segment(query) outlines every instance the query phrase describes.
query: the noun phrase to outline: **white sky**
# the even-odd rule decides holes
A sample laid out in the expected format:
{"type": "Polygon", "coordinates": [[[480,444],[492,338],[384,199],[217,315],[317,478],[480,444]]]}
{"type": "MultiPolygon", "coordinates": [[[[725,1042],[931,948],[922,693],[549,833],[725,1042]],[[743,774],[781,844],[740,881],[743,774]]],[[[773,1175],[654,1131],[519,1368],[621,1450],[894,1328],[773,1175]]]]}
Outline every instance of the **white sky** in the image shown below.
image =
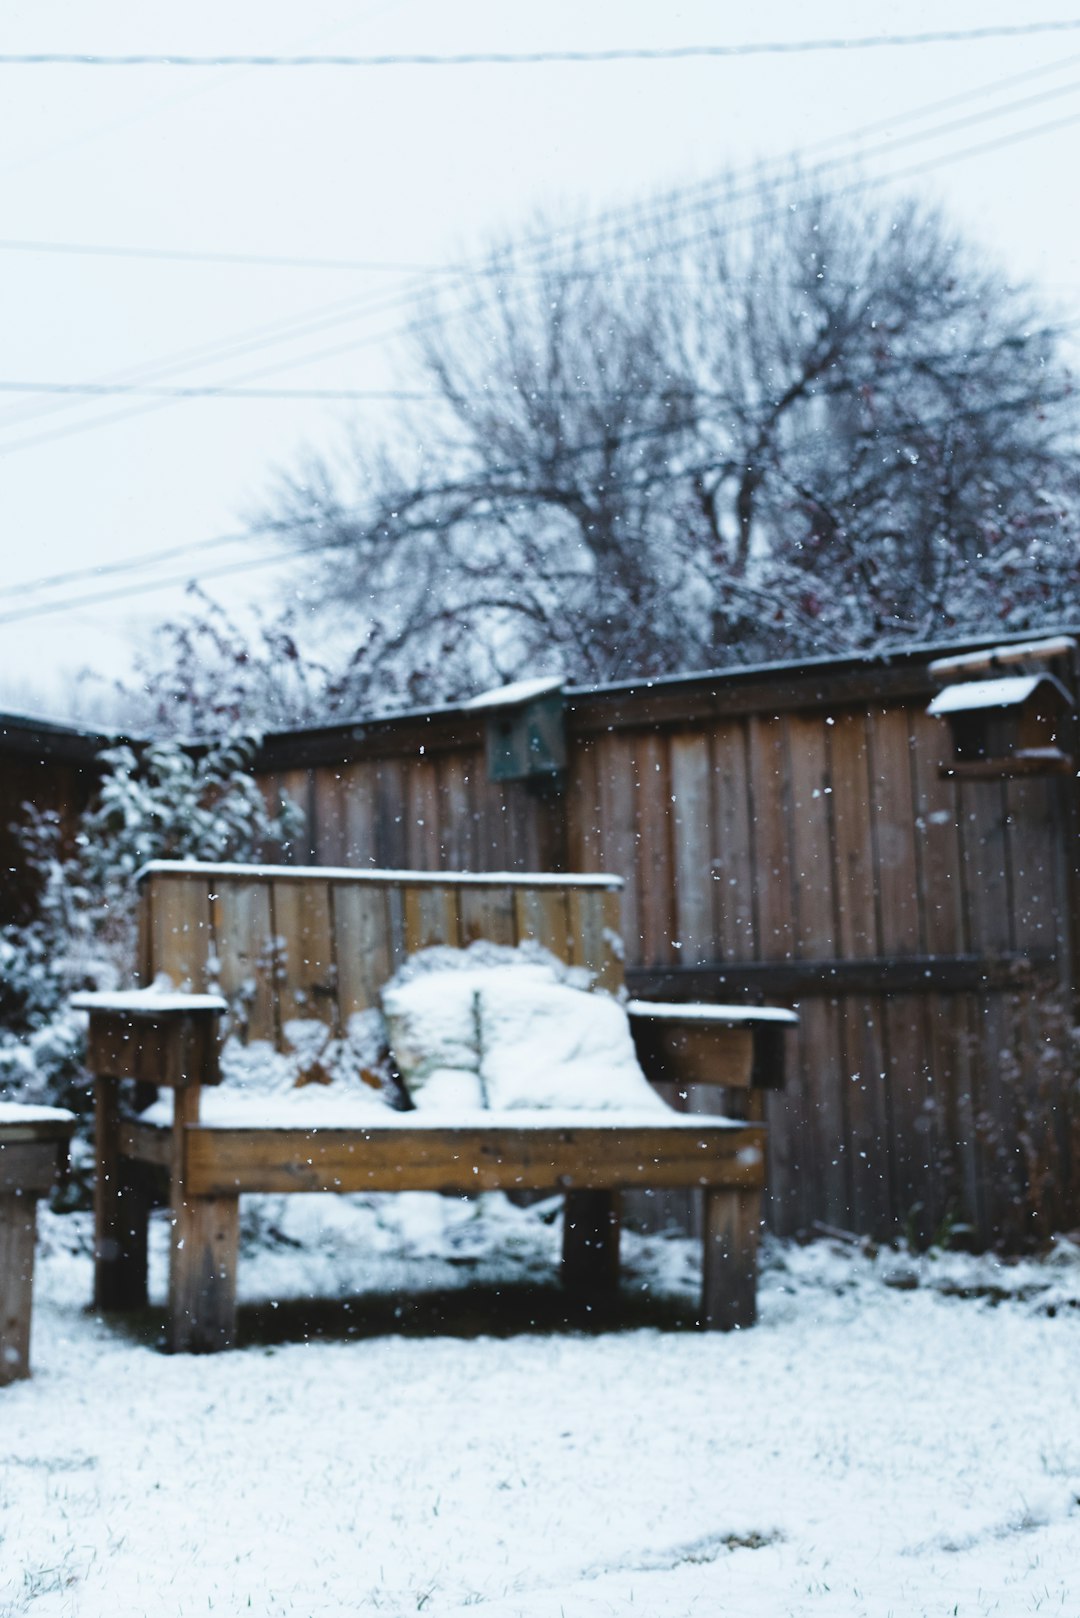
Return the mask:
{"type": "MultiPolygon", "coordinates": [[[[1068,318],[1080,298],[1080,240],[1072,197],[1080,123],[1013,141],[1025,128],[1080,116],[1080,30],[955,44],[672,62],[340,70],[0,67],[0,239],[438,264],[473,252],[541,207],[599,210],[888,120],[886,127],[847,149],[873,177],[920,163],[934,165],[909,183],[944,203],[1014,278],[1034,277],[1068,318]],[[992,85],[985,95],[918,122],[904,120],[913,108],[992,85]],[[1027,104],[909,145],[911,135],[934,124],[998,111],[1023,98],[1027,104]],[[950,152],[1003,137],[1011,144],[950,164],[950,152]],[[1012,86],[997,82],[1046,66],[1053,70],[1012,86]]],[[[30,617],[27,608],[146,579],[150,574],[74,581],[64,589],[13,595],[20,584],[234,533],[305,444],[332,445],[349,413],[376,429],[387,407],[294,400],[68,400],[0,393],[0,705],[71,712],[77,669],[122,673],[136,643],[183,600],[176,588],[30,617]]],[[[903,0],[772,1],[758,7],[557,0],[529,9],[488,0],[233,1],[150,8],[136,0],[6,0],[3,52],[462,52],[671,46],[1028,24],[1070,15],[1051,0],[903,0]]],[[[416,286],[405,273],[185,263],[0,250],[0,297],[5,313],[0,381],[93,382],[304,315],[330,320],[336,304],[416,286]]],[[[393,355],[382,337],[410,315],[407,301],[392,311],[356,310],[308,336],[225,359],[190,359],[159,381],[185,385],[256,381],[253,372],[302,360],[261,379],[265,386],[383,388],[394,385],[393,355]],[[333,344],[354,346],[316,362],[305,357],[333,344]]],[[[227,603],[269,598],[275,574],[266,568],[206,582],[227,603]]],[[[164,579],[240,558],[236,546],[163,563],[164,579]]]]}

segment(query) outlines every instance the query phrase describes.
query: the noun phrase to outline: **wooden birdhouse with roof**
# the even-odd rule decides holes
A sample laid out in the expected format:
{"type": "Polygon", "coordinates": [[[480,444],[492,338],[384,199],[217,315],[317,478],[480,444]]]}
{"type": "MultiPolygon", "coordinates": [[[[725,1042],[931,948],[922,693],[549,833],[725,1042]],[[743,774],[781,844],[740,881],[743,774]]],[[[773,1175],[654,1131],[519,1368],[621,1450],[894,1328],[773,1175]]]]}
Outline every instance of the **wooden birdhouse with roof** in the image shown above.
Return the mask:
{"type": "Polygon", "coordinates": [[[953,680],[932,699],[927,712],[947,722],[952,742],[952,759],[943,766],[943,774],[971,778],[999,779],[1008,776],[1063,774],[1075,768],[1067,740],[1072,729],[1073,697],[1060,680],[1046,670],[1045,660],[1072,650],[1076,643],[1057,640],[1001,647],[931,664],[931,673],[953,680]],[[975,673],[991,675],[987,678],[967,678],[975,673]]]}
{"type": "Polygon", "coordinates": [[[483,711],[486,723],[486,753],[489,778],[494,781],[527,781],[539,785],[556,781],[565,769],[567,758],[565,734],[563,683],[560,676],[518,681],[487,692],[464,703],[465,708],[483,711]]]}

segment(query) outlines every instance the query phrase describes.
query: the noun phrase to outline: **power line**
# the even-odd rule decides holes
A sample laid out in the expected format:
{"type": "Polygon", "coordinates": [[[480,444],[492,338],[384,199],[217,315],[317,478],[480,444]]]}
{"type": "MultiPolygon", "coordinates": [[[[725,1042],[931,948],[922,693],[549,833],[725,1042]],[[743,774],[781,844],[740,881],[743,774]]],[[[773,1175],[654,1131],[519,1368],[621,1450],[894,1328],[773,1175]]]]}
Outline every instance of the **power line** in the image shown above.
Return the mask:
{"type": "Polygon", "coordinates": [[[529,52],[474,52],[442,55],[425,53],[343,54],[324,53],[275,55],[250,53],[203,55],[160,53],[119,54],[50,52],[0,54],[0,66],[33,66],[215,68],[343,68],[499,66],[558,64],[593,64],[632,61],[650,62],[797,54],[913,46],[1058,33],[1080,29],[1080,19],[1074,18],[1009,25],[994,25],[965,29],[936,30],[907,34],[789,40],[771,40],[726,44],[699,44],[656,48],[620,47],[597,50],[544,50],[529,52]]]}
{"type": "MultiPolygon", "coordinates": [[[[579,231],[569,238],[569,247],[574,248],[584,244],[591,237],[599,241],[605,233],[620,238],[628,237],[632,223],[639,229],[670,214],[672,200],[694,197],[694,201],[685,201],[682,205],[683,212],[700,212],[715,205],[718,192],[725,191],[728,203],[742,200],[757,193],[763,178],[750,167],[743,172],[752,177],[751,184],[740,191],[732,184],[737,176],[729,175],[691,187],[678,188],[644,206],[638,205],[631,209],[610,209],[593,218],[587,231],[579,231]],[[616,222],[614,232],[608,232],[603,228],[612,221],[616,222]]],[[[254,351],[273,343],[286,341],[364,316],[387,312],[416,301],[426,289],[427,283],[422,280],[396,294],[382,296],[369,294],[359,299],[352,298],[328,307],[330,312],[320,319],[288,321],[262,329],[268,334],[266,341],[259,340],[257,327],[252,342],[210,345],[210,354],[215,350],[224,357],[254,351]]],[[[438,317],[431,316],[408,322],[403,326],[288,360],[229,379],[216,390],[322,359],[421,329],[438,317]]],[[[463,272],[456,277],[456,288],[452,281],[448,291],[465,290],[472,279],[502,274],[506,268],[505,260],[509,254],[524,252],[536,255],[541,264],[561,249],[557,232],[546,231],[506,248],[468,274],[463,272]]],[[[1045,97],[1022,98],[923,130],[918,130],[898,141],[886,142],[879,150],[895,151],[899,145],[911,144],[975,123],[1000,116],[1054,96],[1073,93],[1078,86],[1072,82],[1047,93],[1045,97]]],[[[160,399],[153,402],[86,421],[72,423],[49,432],[32,434],[4,446],[0,455],[119,422],[154,409],[166,408],[170,399],[160,399]]],[[[949,154],[886,177],[886,181],[907,176],[1004,144],[1061,126],[1060,122],[1014,133],[1002,141],[949,154]]],[[[923,111],[936,110],[1027,78],[1031,74],[1021,74],[993,83],[982,91],[970,92],[960,97],[950,97],[943,103],[933,103],[923,111]]],[[[842,156],[816,164],[807,177],[813,177],[843,165],[849,159],[842,156]]],[[[474,300],[451,312],[451,318],[479,309],[483,304],[474,300]]],[[[883,181],[870,181],[853,187],[841,188],[830,195],[842,195],[847,191],[863,189],[883,181]]],[[[686,237],[665,245],[672,250],[694,239],[686,237]]],[[[9,417],[9,426],[38,412],[23,412],[13,420],[9,417]]],[[[586,273],[598,274],[604,272],[602,264],[586,273]]],[[[624,254],[622,259],[608,260],[609,266],[626,261],[624,254]]],[[[163,374],[159,367],[150,370],[150,376],[163,374]]],[[[909,119],[920,114],[914,112],[900,116],[909,119]]],[[[842,137],[822,145],[838,144],[842,137]]],[[[744,226],[756,220],[736,222],[744,226]]],[[[141,367],[142,375],[146,376],[147,368],[141,367]]],[[[1054,64],[1059,69],[1066,64],[1054,64]]],[[[771,216],[759,215],[759,219],[771,216]]]]}
{"type": "Polygon", "coordinates": [[[386,272],[411,274],[436,275],[460,272],[463,266],[456,264],[436,264],[413,261],[378,260],[274,254],[258,254],[228,251],[156,248],[136,245],[121,245],[17,239],[0,239],[0,251],[32,254],[99,257],[198,264],[230,265],[376,273],[386,272]]]}
{"type": "MultiPolygon", "coordinates": [[[[0,393],[37,393],[49,395],[91,397],[130,396],[174,400],[207,398],[236,399],[294,399],[372,401],[426,401],[444,397],[434,390],[366,389],[344,387],[250,388],[216,384],[163,386],[117,383],[79,383],[36,381],[0,380],[0,393]]],[[[575,397],[587,390],[579,390],[579,394],[568,393],[565,397],[575,397]]]]}
{"type": "MultiPolygon", "coordinates": [[[[1072,125],[1080,120],[1080,114],[1071,114],[916,163],[882,176],[869,178],[820,193],[823,201],[854,195],[953,163],[1072,125]]],[[[227,387],[342,355],[391,338],[415,333],[441,321],[445,315],[435,312],[391,329],[372,333],[263,367],[219,385],[227,387]]],[[[111,415],[27,436],[0,447],[0,456],[130,418],[178,401],[162,397],[111,415]]],[[[917,131],[903,142],[907,144],[1014,110],[1016,103],[952,121],[929,131],[917,131]]],[[[783,210],[775,207],[736,222],[743,229],[778,218],[783,210]]],[[[414,294],[406,293],[387,298],[370,312],[380,313],[416,300],[414,294]]],[[[663,251],[676,251],[709,233],[705,230],[665,242],[663,251]]],[[[483,302],[475,299],[449,312],[452,318],[483,310],[483,302]]],[[[716,199],[702,198],[684,211],[701,212],[716,199]]],[[[840,159],[819,165],[814,173],[837,167],[840,159]]],[[[1071,84],[1054,93],[1074,93],[1080,86],[1071,84]]],[[[614,234],[628,237],[629,227],[623,226],[614,234]]],[[[626,260],[608,259],[609,269],[626,260]]],[[[469,277],[460,278],[461,290],[467,288],[469,277]]],[[[1022,105],[1042,98],[1023,98],[1022,105]]],[[[752,193],[734,193],[736,200],[752,193]]]]}
{"type": "MultiPolygon", "coordinates": [[[[435,263],[274,254],[256,254],[236,251],[160,248],[136,244],[105,244],[23,239],[0,239],[0,251],[48,255],[77,256],[84,255],[185,263],[211,263],[339,271],[392,272],[430,276],[467,273],[490,274],[488,266],[449,262],[435,263]]],[[[866,137],[982,98],[996,91],[1066,70],[1080,61],[1080,55],[1074,55],[994,80],[977,88],[945,97],[898,114],[892,114],[843,133],[822,138],[800,149],[803,156],[854,143],[866,137]]],[[[663,195],[672,202],[704,190],[714,190],[718,182],[716,177],[672,188],[663,195]]],[[[593,217],[595,223],[627,210],[612,209],[593,217]]],[[[514,276],[523,273],[508,265],[498,272],[514,276]]],[[[775,164],[790,163],[790,155],[773,160],[775,164]]]]}

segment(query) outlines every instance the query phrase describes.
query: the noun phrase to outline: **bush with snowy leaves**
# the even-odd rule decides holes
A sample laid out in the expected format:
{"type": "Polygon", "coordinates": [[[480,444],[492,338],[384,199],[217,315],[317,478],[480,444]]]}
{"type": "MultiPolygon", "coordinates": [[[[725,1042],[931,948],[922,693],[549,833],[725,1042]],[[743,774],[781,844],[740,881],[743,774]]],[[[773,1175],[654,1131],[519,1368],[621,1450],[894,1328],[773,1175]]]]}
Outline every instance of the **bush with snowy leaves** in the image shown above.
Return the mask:
{"type": "Polygon", "coordinates": [[[72,847],[66,845],[59,816],[26,805],[26,819],[18,831],[26,860],[39,885],[35,913],[25,922],[0,932],[0,1096],[86,1108],[83,1019],[68,1010],[68,998],[77,989],[114,987],[130,970],[135,957],[136,872],[151,859],[189,858],[250,862],[287,847],[302,827],[302,813],[287,799],[270,808],[250,772],[256,741],[252,736],[233,736],[196,751],[171,741],[154,743],[139,754],[130,746],[117,746],[100,756],[104,771],[98,795],[82,819],[72,847]]]}

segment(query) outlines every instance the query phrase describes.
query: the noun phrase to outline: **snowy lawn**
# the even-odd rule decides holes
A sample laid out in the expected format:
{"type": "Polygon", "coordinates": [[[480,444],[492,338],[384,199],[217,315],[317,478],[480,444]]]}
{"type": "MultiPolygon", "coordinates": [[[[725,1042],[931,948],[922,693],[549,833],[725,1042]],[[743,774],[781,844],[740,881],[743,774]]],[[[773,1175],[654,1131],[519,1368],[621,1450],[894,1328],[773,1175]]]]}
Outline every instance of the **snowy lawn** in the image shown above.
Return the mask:
{"type": "MultiPolygon", "coordinates": [[[[11,1615],[404,1614],[451,1615],[472,1607],[496,1617],[747,1617],[1080,1614],[1080,1249],[1062,1242],[1048,1261],[1001,1267],[990,1259],[875,1257],[828,1243],[769,1250],[757,1330],[725,1337],[694,1332],[696,1250],[682,1239],[626,1237],[624,1295],[608,1318],[567,1320],[554,1276],[559,1226],[493,1197],[470,1205],[411,1195],[358,1205],[331,1198],[251,1199],[240,1270],[244,1348],[215,1358],[165,1357],[153,1347],[160,1311],[132,1323],[90,1316],[87,1228],[82,1216],[42,1220],[32,1380],[0,1391],[0,1614],[11,1615]]],[[[161,1300],[164,1230],[158,1227],[152,1282],[161,1300]]]]}

